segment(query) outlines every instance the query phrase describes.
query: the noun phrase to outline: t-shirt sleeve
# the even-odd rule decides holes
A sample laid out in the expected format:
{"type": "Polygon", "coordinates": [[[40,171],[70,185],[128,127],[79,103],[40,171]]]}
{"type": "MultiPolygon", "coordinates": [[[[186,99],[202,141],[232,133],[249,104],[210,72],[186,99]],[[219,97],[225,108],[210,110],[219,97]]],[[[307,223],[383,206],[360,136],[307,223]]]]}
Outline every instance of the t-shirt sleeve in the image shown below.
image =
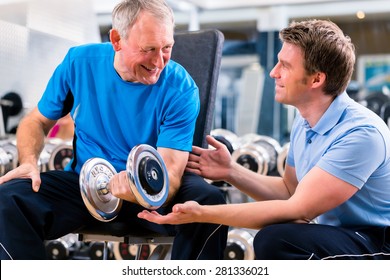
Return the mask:
{"type": "Polygon", "coordinates": [[[368,127],[359,127],[346,133],[331,145],[326,151],[317,164],[317,166],[329,173],[359,188],[361,188],[374,171],[384,162],[386,151],[385,142],[380,132],[374,127],[366,126],[368,127]]]}
{"type": "Polygon", "coordinates": [[[172,103],[162,126],[161,125],[157,145],[159,147],[163,147],[176,149],[186,151],[191,151],[195,127],[200,108],[199,93],[198,89],[196,86],[184,93],[172,103]]]}
{"type": "Polygon", "coordinates": [[[49,80],[45,90],[41,98],[38,103],[38,108],[41,113],[46,117],[55,120],[65,115],[64,110],[65,101],[67,97],[70,93],[70,89],[68,81],[69,73],[69,58],[70,54],[68,52],[61,64],[58,65],[53,74],[49,80]]]}

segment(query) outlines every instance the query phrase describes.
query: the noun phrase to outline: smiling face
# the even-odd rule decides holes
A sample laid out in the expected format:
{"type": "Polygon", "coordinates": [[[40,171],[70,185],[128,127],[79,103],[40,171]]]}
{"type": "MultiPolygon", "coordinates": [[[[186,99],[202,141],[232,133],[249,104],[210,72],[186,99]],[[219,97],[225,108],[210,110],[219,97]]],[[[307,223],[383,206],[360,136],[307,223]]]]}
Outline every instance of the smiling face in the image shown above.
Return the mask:
{"type": "Polygon", "coordinates": [[[123,80],[133,82],[137,82],[145,84],[153,84],[157,82],[164,68],[170,60],[172,48],[174,43],[173,32],[174,29],[172,24],[160,21],[150,14],[146,12],[141,12],[136,22],[129,30],[126,38],[121,38],[118,32],[114,28],[110,34],[110,39],[116,52],[115,56],[114,67],[123,80]]]}
{"type": "Polygon", "coordinates": [[[305,70],[304,65],[304,59],[302,51],[298,46],[288,43],[284,43],[281,50],[278,55],[278,61],[277,63],[270,73],[271,78],[275,79],[275,100],[280,103],[296,106],[306,101],[304,100],[311,97],[308,93],[311,88],[312,82],[314,75],[308,75],[305,70]]]}

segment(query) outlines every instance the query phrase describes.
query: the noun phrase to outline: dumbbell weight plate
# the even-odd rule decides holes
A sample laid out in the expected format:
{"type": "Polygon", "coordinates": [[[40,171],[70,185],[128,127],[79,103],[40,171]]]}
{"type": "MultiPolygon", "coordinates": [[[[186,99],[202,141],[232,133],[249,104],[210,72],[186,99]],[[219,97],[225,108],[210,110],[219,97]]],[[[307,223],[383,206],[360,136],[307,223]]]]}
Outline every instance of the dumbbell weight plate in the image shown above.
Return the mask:
{"type": "Polygon", "coordinates": [[[18,166],[18,153],[16,144],[16,140],[8,139],[5,143],[1,145],[1,148],[5,150],[9,156],[11,164],[11,168],[14,169],[18,166]]]}
{"type": "Polygon", "coordinates": [[[269,166],[269,172],[276,170],[277,166],[277,160],[278,156],[281,151],[282,147],[280,145],[278,141],[271,137],[263,135],[259,135],[255,140],[255,144],[261,145],[267,150],[270,157],[269,166]]]}
{"type": "Polygon", "coordinates": [[[106,189],[101,190],[98,186],[105,186],[116,173],[117,173],[114,167],[106,160],[99,158],[91,158],[84,163],[80,173],[80,187],[83,200],[90,213],[98,220],[107,222],[112,220],[117,216],[122,204],[122,200],[114,196],[106,189]]]}
{"type": "Polygon", "coordinates": [[[0,176],[2,176],[12,169],[12,163],[9,155],[4,149],[0,147],[0,176]]]}
{"type": "Polygon", "coordinates": [[[58,240],[51,240],[46,242],[45,247],[47,255],[49,259],[58,260],[65,260],[69,258],[70,253],[68,244],[62,240],[60,239],[56,239],[58,240]]]}
{"type": "Polygon", "coordinates": [[[81,245],[78,239],[76,234],[71,233],[55,240],[49,240],[45,242],[46,251],[48,256],[50,259],[63,260],[67,259],[70,257],[70,253],[80,249],[81,245]]]}
{"type": "Polygon", "coordinates": [[[157,150],[150,146],[145,144],[141,144],[134,147],[131,151],[128,157],[126,169],[130,183],[131,189],[139,204],[148,209],[156,209],[164,204],[168,196],[169,182],[168,172],[164,162],[157,150]]]}
{"type": "Polygon", "coordinates": [[[239,138],[236,134],[231,131],[224,129],[215,129],[211,131],[210,134],[212,136],[217,140],[225,145],[228,149],[231,155],[238,147],[239,139],[239,138]]]}
{"type": "Polygon", "coordinates": [[[290,146],[290,142],[286,142],[282,147],[282,149],[277,159],[277,169],[280,176],[282,177],[284,176],[286,160],[287,159],[288,151],[290,146]]]}
{"type": "Polygon", "coordinates": [[[253,237],[249,232],[243,229],[233,229],[228,232],[228,236],[227,245],[224,254],[224,259],[229,260],[254,260],[253,237]]]}
{"type": "Polygon", "coordinates": [[[269,165],[268,165],[270,158],[268,151],[263,147],[259,145],[250,144],[250,143],[241,147],[234,151],[232,155],[232,159],[241,165],[250,170],[257,173],[264,175],[268,173],[269,169],[269,165]]]}
{"type": "Polygon", "coordinates": [[[147,260],[149,257],[152,250],[151,246],[155,246],[154,245],[144,244],[128,244],[121,242],[117,242],[113,243],[113,251],[114,259],[117,260],[147,260]]]}
{"type": "Polygon", "coordinates": [[[88,254],[91,260],[101,260],[105,258],[105,257],[110,260],[113,258],[113,254],[112,247],[113,247],[112,242],[107,242],[107,244],[106,244],[103,242],[98,241],[94,241],[89,244],[89,247],[88,254]],[[106,251],[107,249],[107,256],[104,256],[105,252],[105,246],[107,246],[106,251]]]}
{"type": "Polygon", "coordinates": [[[52,151],[50,155],[48,166],[49,166],[49,170],[64,170],[65,166],[69,163],[73,156],[73,148],[71,144],[69,143],[62,143],[58,145],[52,150],[52,151]]]}

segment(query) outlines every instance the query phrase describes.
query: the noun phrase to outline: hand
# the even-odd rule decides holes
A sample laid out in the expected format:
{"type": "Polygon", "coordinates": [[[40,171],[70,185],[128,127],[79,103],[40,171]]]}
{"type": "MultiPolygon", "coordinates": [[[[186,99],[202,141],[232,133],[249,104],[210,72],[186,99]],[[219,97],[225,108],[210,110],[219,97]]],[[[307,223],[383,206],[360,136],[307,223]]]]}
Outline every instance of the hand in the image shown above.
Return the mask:
{"type": "Polygon", "coordinates": [[[201,205],[194,201],[188,201],[183,204],[177,204],[172,207],[172,212],[166,215],[162,215],[155,211],[144,210],[138,214],[138,217],[149,221],[154,223],[161,224],[171,224],[173,225],[191,223],[200,221],[199,219],[201,216],[201,205]]]}
{"type": "Polygon", "coordinates": [[[230,153],[225,145],[211,136],[206,137],[207,142],[215,149],[204,149],[199,147],[193,146],[192,152],[189,156],[186,171],[189,171],[199,175],[205,178],[216,181],[219,180],[224,180],[228,177],[230,173],[231,163],[231,157],[230,153]]]}
{"type": "Polygon", "coordinates": [[[32,181],[32,189],[36,192],[38,192],[41,184],[40,171],[37,165],[35,165],[28,163],[24,163],[26,164],[20,164],[17,168],[13,169],[1,177],[0,178],[0,184],[2,184],[13,179],[18,178],[30,178],[32,181]]]}
{"type": "Polygon", "coordinates": [[[139,204],[136,199],[130,187],[130,181],[129,179],[126,171],[121,171],[113,176],[110,180],[109,183],[109,189],[111,194],[116,197],[125,200],[130,201],[130,202],[139,204]]]}

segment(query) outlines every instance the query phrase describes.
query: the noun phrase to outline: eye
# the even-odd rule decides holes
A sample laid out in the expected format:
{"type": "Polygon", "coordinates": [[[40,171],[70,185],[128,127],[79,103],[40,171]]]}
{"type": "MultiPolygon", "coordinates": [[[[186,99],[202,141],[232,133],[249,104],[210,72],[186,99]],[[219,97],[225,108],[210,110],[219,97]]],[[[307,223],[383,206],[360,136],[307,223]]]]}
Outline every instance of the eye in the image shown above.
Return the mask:
{"type": "Polygon", "coordinates": [[[154,51],[156,49],[154,48],[143,48],[140,50],[144,53],[149,53],[154,51]]]}
{"type": "Polygon", "coordinates": [[[165,53],[167,53],[171,52],[172,48],[172,46],[166,46],[161,50],[165,53]]]}

